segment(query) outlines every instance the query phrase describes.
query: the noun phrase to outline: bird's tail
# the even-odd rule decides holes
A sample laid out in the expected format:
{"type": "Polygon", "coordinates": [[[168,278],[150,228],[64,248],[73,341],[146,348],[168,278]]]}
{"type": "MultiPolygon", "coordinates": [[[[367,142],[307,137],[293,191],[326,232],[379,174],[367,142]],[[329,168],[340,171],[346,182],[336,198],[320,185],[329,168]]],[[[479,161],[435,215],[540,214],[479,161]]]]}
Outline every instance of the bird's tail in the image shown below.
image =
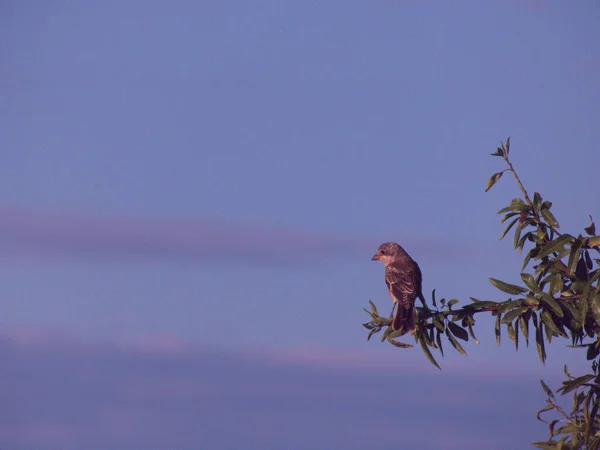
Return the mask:
{"type": "Polygon", "coordinates": [[[411,303],[408,307],[404,307],[398,303],[396,310],[392,323],[392,328],[394,331],[401,330],[403,334],[411,332],[415,329],[415,309],[414,304],[411,303]]]}

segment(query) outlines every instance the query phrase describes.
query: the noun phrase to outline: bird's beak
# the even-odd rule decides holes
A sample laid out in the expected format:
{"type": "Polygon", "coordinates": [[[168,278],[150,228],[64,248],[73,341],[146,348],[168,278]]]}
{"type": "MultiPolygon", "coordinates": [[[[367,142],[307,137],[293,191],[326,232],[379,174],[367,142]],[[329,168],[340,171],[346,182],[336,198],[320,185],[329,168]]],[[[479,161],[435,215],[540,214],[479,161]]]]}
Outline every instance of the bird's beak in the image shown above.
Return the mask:
{"type": "Polygon", "coordinates": [[[373,261],[379,260],[380,258],[381,257],[377,254],[376,254],[370,259],[373,261]]]}

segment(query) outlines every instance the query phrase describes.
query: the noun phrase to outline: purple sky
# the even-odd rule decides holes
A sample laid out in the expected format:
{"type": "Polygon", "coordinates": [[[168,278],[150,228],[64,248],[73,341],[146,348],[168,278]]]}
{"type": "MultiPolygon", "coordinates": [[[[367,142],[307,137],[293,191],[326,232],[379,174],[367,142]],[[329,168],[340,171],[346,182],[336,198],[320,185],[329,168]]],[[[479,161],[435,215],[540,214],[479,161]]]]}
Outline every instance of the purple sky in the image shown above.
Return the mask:
{"type": "Polygon", "coordinates": [[[496,349],[489,318],[478,320],[479,346],[467,344],[468,358],[448,354],[441,374],[427,363],[419,349],[399,351],[365,339],[363,307],[370,298],[383,308],[390,307],[380,266],[369,259],[380,242],[398,240],[421,265],[427,295],[436,287],[439,297],[502,299],[486,278],[518,281],[521,258],[497,238],[503,230],[494,213],[519,192],[508,176],[486,195],[485,180],[502,165],[489,156],[501,139],[512,136],[512,158],[526,186],[551,200],[563,228],[577,232],[589,223],[588,213],[600,220],[600,196],[593,173],[600,164],[600,29],[600,6],[593,2],[526,1],[449,3],[387,0],[334,2],[142,1],[68,2],[2,2],[0,20],[0,232],[0,332],[9,362],[0,393],[14,405],[2,410],[1,448],[132,448],[171,448],[172,439],[182,439],[177,448],[196,448],[199,442],[222,448],[278,448],[292,440],[300,448],[314,448],[319,438],[326,448],[384,448],[394,443],[392,413],[412,431],[406,439],[419,448],[439,448],[440,442],[420,441],[433,423],[446,433],[449,448],[475,448],[491,439],[502,449],[545,437],[533,414],[542,403],[538,378],[556,379],[564,362],[581,371],[580,354],[558,341],[549,348],[549,364],[543,369],[530,350],[516,354],[510,344],[496,349]],[[481,421],[483,409],[503,424],[501,432],[480,425],[470,447],[461,439],[473,432],[468,418],[481,421]],[[438,418],[431,418],[436,392],[471,392],[476,394],[444,398],[438,418]],[[513,374],[495,393],[485,393],[488,374],[513,374]],[[505,417],[505,406],[522,400],[523,412],[505,417]],[[244,423],[237,434],[230,431],[231,415],[244,423]],[[63,380],[81,366],[75,387],[63,380]],[[444,408],[452,412],[452,423],[443,420],[444,408]],[[408,399],[396,386],[411,386],[408,399]],[[199,420],[207,424],[199,432],[191,425],[199,420]],[[390,398],[407,405],[383,405],[390,398]],[[389,440],[371,443],[373,434],[389,440]]]}
{"type": "Polygon", "coordinates": [[[28,449],[101,448],[171,448],[186,449],[209,448],[230,449],[388,448],[404,444],[406,448],[439,449],[523,448],[535,432],[542,436],[546,427],[531,420],[531,410],[544,401],[541,389],[531,389],[535,385],[530,373],[484,368],[480,371],[448,370],[442,378],[425,364],[406,367],[399,358],[384,357],[380,352],[293,352],[213,350],[170,339],[126,345],[94,344],[38,330],[19,329],[0,336],[0,350],[3,356],[2,397],[4,406],[0,411],[0,440],[10,448],[28,449]]]}

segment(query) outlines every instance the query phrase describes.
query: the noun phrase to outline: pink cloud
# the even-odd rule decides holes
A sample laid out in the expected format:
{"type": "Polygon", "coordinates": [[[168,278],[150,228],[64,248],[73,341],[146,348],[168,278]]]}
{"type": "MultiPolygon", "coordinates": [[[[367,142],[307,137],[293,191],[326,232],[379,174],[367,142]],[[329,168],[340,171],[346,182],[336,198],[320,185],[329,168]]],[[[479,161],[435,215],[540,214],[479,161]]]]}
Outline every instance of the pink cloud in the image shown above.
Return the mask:
{"type": "Polygon", "coordinates": [[[545,11],[553,6],[546,0],[513,0],[510,4],[517,9],[522,11],[533,12],[538,12],[545,11]]]}
{"type": "MultiPolygon", "coordinates": [[[[415,345],[412,349],[390,349],[387,344],[380,344],[376,341],[372,343],[372,349],[347,349],[316,347],[295,347],[266,350],[256,356],[273,364],[281,365],[311,367],[344,372],[349,370],[365,373],[377,373],[383,371],[407,374],[434,374],[439,372],[428,361],[417,344],[414,343],[412,338],[406,338],[403,342],[415,345]]],[[[436,358],[442,367],[443,373],[463,376],[472,379],[494,379],[521,378],[527,373],[524,369],[509,365],[504,365],[480,367],[476,370],[459,362],[446,360],[436,353],[436,358]]]]}
{"type": "Polygon", "coordinates": [[[17,344],[25,347],[40,348],[54,347],[68,345],[74,345],[79,343],[73,336],[40,326],[28,325],[29,326],[10,327],[0,331],[0,335],[9,340],[17,344]]]}
{"type": "MultiPolygon", "coordinates": [[[[435,374],[439,372],[426,359],[417,344],[411,349],[393,349],[375,341],[369,344],[370,348],[356,349],[308,346],[300,347],[296,346],[223,351],[217,351],[203,344],[185,341],[174,334],[161,334],[137,336],[127,341],[111,342],[109,344],[136,355],[193,359],[203,355],[230,353],[233,357],[275,366],[307,368],[332,372],[378,373],[382,371],[407,374],[435,374]]],[[[8,328],[0,331],[0,336],[20,346],[35,349],[66,349],[81,350],[98,348],[105,344],[84,341],[66,333],[42,327],[24,326],[8,328]]],[[[442,365],[443,373],[463,376],[470,379],[518,379],[531,374],[529,370],[506,364],[489,365],[475,369],[455,361],[445,359],[437,355],[438,362],[442,365]]],[[[403,342],[412,343],[412,338],[405,338],[403,342]]]]}
{"type": "MultiPolygon", "coordinates": [[[[37,260],[41,258],[73,258],[91,260],[169,260],[185,262],[209,262],[213,264],[226,261],[230,263],[275,266],[298,266],[320,264],[337,258],[350,256],[367,260],[373,250],[384,238],[375,238],[325,234],[301,230],[286,230],[269,225],[242,224],[196,219],[167,220],[120,217],[97,217],[64,210],[36,211],[15,207],[0,206],[0,255],[16,260],[37,260]]],[[[450,257],[456,259],[458,246],[441,239],[405,237],[413,248],[420,248],[421,254],[430,253],[435,254],[437,258],[450,257]]],[[[459,254],[464,258],[467,254],[462,245],[459,254]]]]}
{"type": "Polygon", "coordinates": [[[43,447],[47,445],[65,445],[72,441],[73,434],[66,427],[49,421],[40,421],[16,427],[11,430],[0,428],[0,439],[5,442],[14,440],[19,441],[26,445],[30,445],[38,447],[43,447]]]}
{"type": "Polygon", "coordinates": [[[396,446],[400,437],[407,448],[516,448],[516,443],[534,437],[534,411],[544,401],[536,377],[504,378],[489,389],[490,379],[426,372],[394,351],[318,349],[285,349],[238,352],[214,351],[167,336],[143,337],[141,349],[130,343],[111,345],[83,342],[49,330],[14,329],[3,333],[0,343],[6,370],[2,371],[3,398],[10,407],[0,410],[0,442],[8,448],[86,448],[90,445],[100,448],[197,448],[199,442],[210,448],[284,448],[292,441],[300,448],[371,448],[396,446]],[[166,345],[185,352],[160,353],[166,345]],[[44,347],[30,344],[43,336],[44,347]],[[439,430],[435,437],[426,433],[427,429],[439,430]],[[161,351],[147,353],[154,344],[161,351]],[[335,366],[343,371],[320,370],[335,366]],[[401,367],[392,370],[391,359],[401,367]],[[515,398],[522,408],[513,409],[515,398]],[[519,433],[503,433],[507,428],[519,433]],[[498,425],[490,430],[489,422],[498,425]]]}
{"type": "Polygon", "coordinates": [[[191,345],[181,340],[176,336],[171,334],[158,334],[160,335],[146,336],[137,338],[130,344],[127,347],[144,354],[169,355],[184,355],[189,353],[191,349],[191,345]]]}
{"type": "MultiPolygon", "coordinates": [[[[578,67],[582,75],[588,77],[596,77],[600,72],[600,58],[593,58],[591,57],[587,59],[580,62],[577,67],[578,67]]],[[[594,78],[595,81],[598,78],[594,78]]]]}
{"type": "Polygon", "coordinates": [[[96,217],[68,211],[34,211],[13,207],[0,207],[0,243],[4,255],[12,258],[67,257],[94,259],[117,259],[134,258],[146,260],[211,261],[232,260],[236,262],[273,265],[314,263],[333,256],[365,248],[366,240],[338,237],[298,230],[285,230],[275,227],[238,224],[197,219],[175,220],[140,219],[121,217],[96,217]]]}

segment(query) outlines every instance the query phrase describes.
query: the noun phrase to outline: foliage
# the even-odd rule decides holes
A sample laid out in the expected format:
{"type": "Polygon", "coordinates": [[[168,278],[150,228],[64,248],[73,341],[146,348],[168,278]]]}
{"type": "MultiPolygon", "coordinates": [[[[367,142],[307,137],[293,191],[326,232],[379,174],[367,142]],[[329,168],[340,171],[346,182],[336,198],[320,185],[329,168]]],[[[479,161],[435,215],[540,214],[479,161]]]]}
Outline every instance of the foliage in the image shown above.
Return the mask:
{"type": "MultiPolygon", "coordinates": [[[[486,192],[507,172],[512,173],[522,193],[522,198],[516,198],[499,211],[502,223],[509,222],[499,238],[503,239],[513,229],[513,247],[526,255],[520,273],[522,285],[511,284],[492,278],[488,279],[498,290],[510,296],[504,301],[481,300],[470,297],[471,303],[459,307],[456,299],[436,301],[435,290],[431,294],[432,309],[424,301],[422,307],[417,308],[418,318],[414,338],[432,364],[440,368],[431,351],[437,351],[444,356],[443,342],[447,341],[459,353],[467,355],[460,341],[467,342],[470,338],[478,343],[473,330],[476,314],[489,313],[495,317],[495,337],[499,346],[503,328],[518,350],[520,344],[529,345],[530,335],[542,363],[546,361],[546,346],[555,338],[570,339],[572,348],[585,348],[587,360],[592,361],[590,374],[574,377],[565,369],[566,380],[555,393],[563,395],[573,393],[573,409],[567,413],[556,401],[553,391],[541,380],[542,386],[547,396],[546,406],[538,412],[537,418],[549,424],[550,439],[532,445],[542,449],[600,449],[600,420],[597,415],[600,404],[599,354],[600,350],[600,259],[594,258],[600,251],[600,236],[596,235],[595,225],[592,219],[584,234],[573,235],[559,232],[559,223],[551,211],[552,205],[536,191],[531,199],[509,159],[510,138],[491,155],[503,159],[507,168],[491,176],[486,185],[486,192]],[[546,422],[540,415],[552,410],[559,418],[546,422]]],[[[367,339],[383,330],[381,340],[400,348],[408,348],[413,346],[396,340],[401,335],[391,329],[391,319],[380,316],[374,304],[370,300],[369,321],[362,325],[369,331],[367,339]]]]}

